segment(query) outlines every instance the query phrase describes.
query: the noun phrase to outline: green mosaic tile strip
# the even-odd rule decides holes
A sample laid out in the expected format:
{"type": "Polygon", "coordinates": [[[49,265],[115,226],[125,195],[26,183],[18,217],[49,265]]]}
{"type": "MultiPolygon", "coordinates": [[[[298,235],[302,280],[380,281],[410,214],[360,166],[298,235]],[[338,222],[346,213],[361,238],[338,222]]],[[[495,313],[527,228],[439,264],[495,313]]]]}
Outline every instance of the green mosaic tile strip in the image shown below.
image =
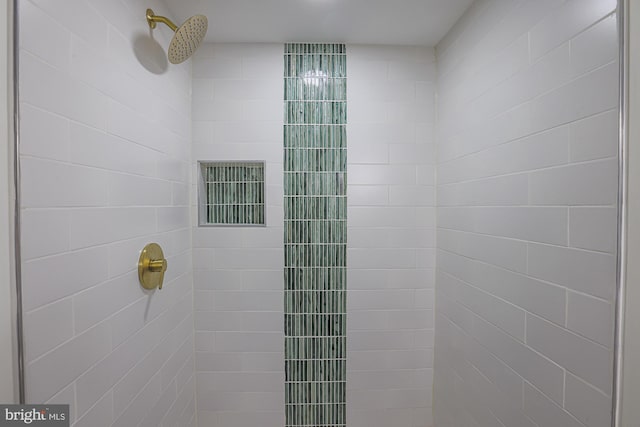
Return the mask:
{"type": "Polygon", "coordinates": [[[342,267],[290,267],[285,269],[284,275],[285,279],[285,291],[301,291],[324,290],[328,291],[333,290],[346,290],[346,270],[342,267]]]}
{"type": "Polygon", "coordinates": [[[347,110],[345,101],[325,101],[314,103],[299,101],[286,102],[284,116],[285,120],[285,124],[342,124],[346,124],[346,114],[347,110]]]}
{"type": "Polygon", "coordinates": [[[346,101],[346,86],[347,82],[346,78],[328,78],[321,74],[315,76],[311,73],[307,73],[307,77],[300,78],[298,77],[289,77],[285,78],[284,86],[285,90],[285,97],[291,100],[306,101],[304,100],[315,99],[321,101],[346,101]]]}
{"type": "Polygon", "coordinates": [[[201,170],[204,186],[205,202],[203,223],[209,225],[265,225],[264,163],[246,163],[226,162],[224,163],[201,163],[201,170]]]}
{"type": "Polygon", "coordinates": [[[308,310],[301,310],[298,313],[285,315],[285,329],[293,336],[342,336],[344,329],[345,315],[341,313],[331,314],[308,314],[308,310]]]}
{"type": "Polygon", "coordinates": [[[284,127],[284,143],[285,149],[302,149],[306,148],[329,149],[341,149],[346,150],[346,126],[325,126],[319,125],[313,126],[309,125],[299,126],[290,126],[284,127]]]}
{"type": "Polygon", "coordinates": [[[345,46],[340,44],[286,44],[284,57],[285,67],[284,181],[285,247],[285,327],[286,427],[346,427],[346,267],[347,207],[346,191],[347,179],[346,122],[346,61],[345,46]]]}
{"type": "Polygon", "coordinates": [[[325,43],[321,44],[315,43],[286,43],[284,49],[285,55],[290,54],[321,54],[328,55],[337,54],[346,55],[346,48],[345,44],[339,43],[325,43]]]}

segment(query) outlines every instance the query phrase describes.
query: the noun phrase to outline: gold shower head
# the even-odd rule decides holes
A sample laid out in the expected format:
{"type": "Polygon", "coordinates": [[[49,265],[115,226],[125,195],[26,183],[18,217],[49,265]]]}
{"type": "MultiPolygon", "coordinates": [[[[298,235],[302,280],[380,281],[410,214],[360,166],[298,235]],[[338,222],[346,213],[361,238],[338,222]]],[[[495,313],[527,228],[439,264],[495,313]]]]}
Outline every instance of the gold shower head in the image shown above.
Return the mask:
{"type": "Polygon", "coordinates": [[[176,64],[182,63],[186,60],[196,51],[206,34],[208,27],[208,21],[206,16],[202,15],[195,15],[188,19],[178,28],[172,21],[165,17],[155,15],[152,9],[147,9],[146,16],[150,28],[154,29],[157,22],[162,22],[171,28],[175,33],[170,43],[168,51],[168,58],[171,63],[176,64]]]}

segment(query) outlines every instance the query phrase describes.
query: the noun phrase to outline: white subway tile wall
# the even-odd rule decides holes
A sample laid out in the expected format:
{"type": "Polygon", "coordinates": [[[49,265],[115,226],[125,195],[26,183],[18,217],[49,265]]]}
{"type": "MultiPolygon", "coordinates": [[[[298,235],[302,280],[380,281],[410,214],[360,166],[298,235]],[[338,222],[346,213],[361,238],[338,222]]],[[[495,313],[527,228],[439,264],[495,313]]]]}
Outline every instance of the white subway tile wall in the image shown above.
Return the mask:
{"type": "MultiPolygon", "coordinates": [[[[72,426],[151,426],[156,427],[195,426],[195,374],[191,258],[190,208],[188,199],[191,127],[191,63],[159,70],[157,52],[148,50],[150,40],[144,7],[152,7],[160,14],[167,12],[163,1],[151,0],[143,7],[137,2],[85,0],[52,3],[40,0],[27,0],[19,3],[22,218],[22,258],[25,319],[26,390],[29,403],[70,403],[72,426]],[[154,241],[163,245],[169,266],[162,291],[146,292],[138,285],[137,259],[144,244],[154,241]]],[[[166,48],[172,32],[158,26],[153,35],[166,48]]]]}
{"type": "Polygon", "coordinates": [[[348,185],[347,374],[347,422],[350,427],[432,427],[433,328],[435,248],[435,169],[434,124],[436,68],[434,50],[427,48],[347,45],[348,65],[348,185]]]}
{"type": "Polygon", "coordinates": [[[285,424],[284,323],[284,273],[283,150],[284,72],[282,44],[204,44],[194,56],[193,79],[192,217],[193,225],[196,350],[196,372],[199,426],[246,426],[281,427],[285,424]],[[265,161],[265,211],[266,227],[197,227],[197,161],[265,161]]]}
{"type": "Polygon", "coordinates": [[[438,46],[438,110],[437,263],[434,416],[437,427],[542,426],[602,427],[610,423],[611,412],[617,180],[617,40],[615,0],[532,0],[516,1],[484,0],[476,2],[438,46]]]}
{"type": "MultiPolygon", "coordinates": [[[[434,209],[435,155],[433,136],[435,75],[434,50],[402,47],[348,46],[348,133],[349,137],[348,288],[348,324],[347,422],[352,426],[431,426],[431,400],[435,215],[434,209]]],[[[212,424],[249,425],[257,421],[264,427],[281,427],[284,421],[283,198],[282,162],[283,158],[283,44],[207,44],[197,53],[194,61],[193,136],[193,171],[195,177],[197,160],[266,160],[266,229],[193,228],[196,317],[196,352],[199,424],[206,427],[212,424]]],[[[197,210],[193,199],[193,221],[197,210]]]]}

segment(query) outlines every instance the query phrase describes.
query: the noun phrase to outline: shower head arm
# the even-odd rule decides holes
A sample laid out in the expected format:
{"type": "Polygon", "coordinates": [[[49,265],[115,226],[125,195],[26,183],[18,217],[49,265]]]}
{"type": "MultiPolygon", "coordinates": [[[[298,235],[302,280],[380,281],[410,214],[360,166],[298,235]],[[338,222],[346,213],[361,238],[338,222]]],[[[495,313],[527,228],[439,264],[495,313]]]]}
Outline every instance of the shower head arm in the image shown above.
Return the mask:
{"type": "Polygon", "coordinates": [[[156,27],[156,23],[159,22],[163,23],[170,27],[175,33],[178,28],[172,21],[165,17],[155,15],[152,9],[147,9],[146,16],[149,25],[152,30],[156,27]]]}

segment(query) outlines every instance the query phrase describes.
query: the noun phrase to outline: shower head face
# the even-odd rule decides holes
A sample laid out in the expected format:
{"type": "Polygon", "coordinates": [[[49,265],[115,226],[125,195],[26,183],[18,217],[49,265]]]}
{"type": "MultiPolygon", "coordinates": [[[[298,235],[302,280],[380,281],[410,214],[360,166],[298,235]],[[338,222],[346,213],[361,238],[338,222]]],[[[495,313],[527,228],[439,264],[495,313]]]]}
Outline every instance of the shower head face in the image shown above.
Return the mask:
{"type": "Polygon", "coordinates": [[[196,51],[206,34],[208,27],[208,20],[206,16],[202,15],[195,15],[184,22],[175,32],[168,49],[168,56],[170,63],[177,64],[184,62],[196,51]]]}

